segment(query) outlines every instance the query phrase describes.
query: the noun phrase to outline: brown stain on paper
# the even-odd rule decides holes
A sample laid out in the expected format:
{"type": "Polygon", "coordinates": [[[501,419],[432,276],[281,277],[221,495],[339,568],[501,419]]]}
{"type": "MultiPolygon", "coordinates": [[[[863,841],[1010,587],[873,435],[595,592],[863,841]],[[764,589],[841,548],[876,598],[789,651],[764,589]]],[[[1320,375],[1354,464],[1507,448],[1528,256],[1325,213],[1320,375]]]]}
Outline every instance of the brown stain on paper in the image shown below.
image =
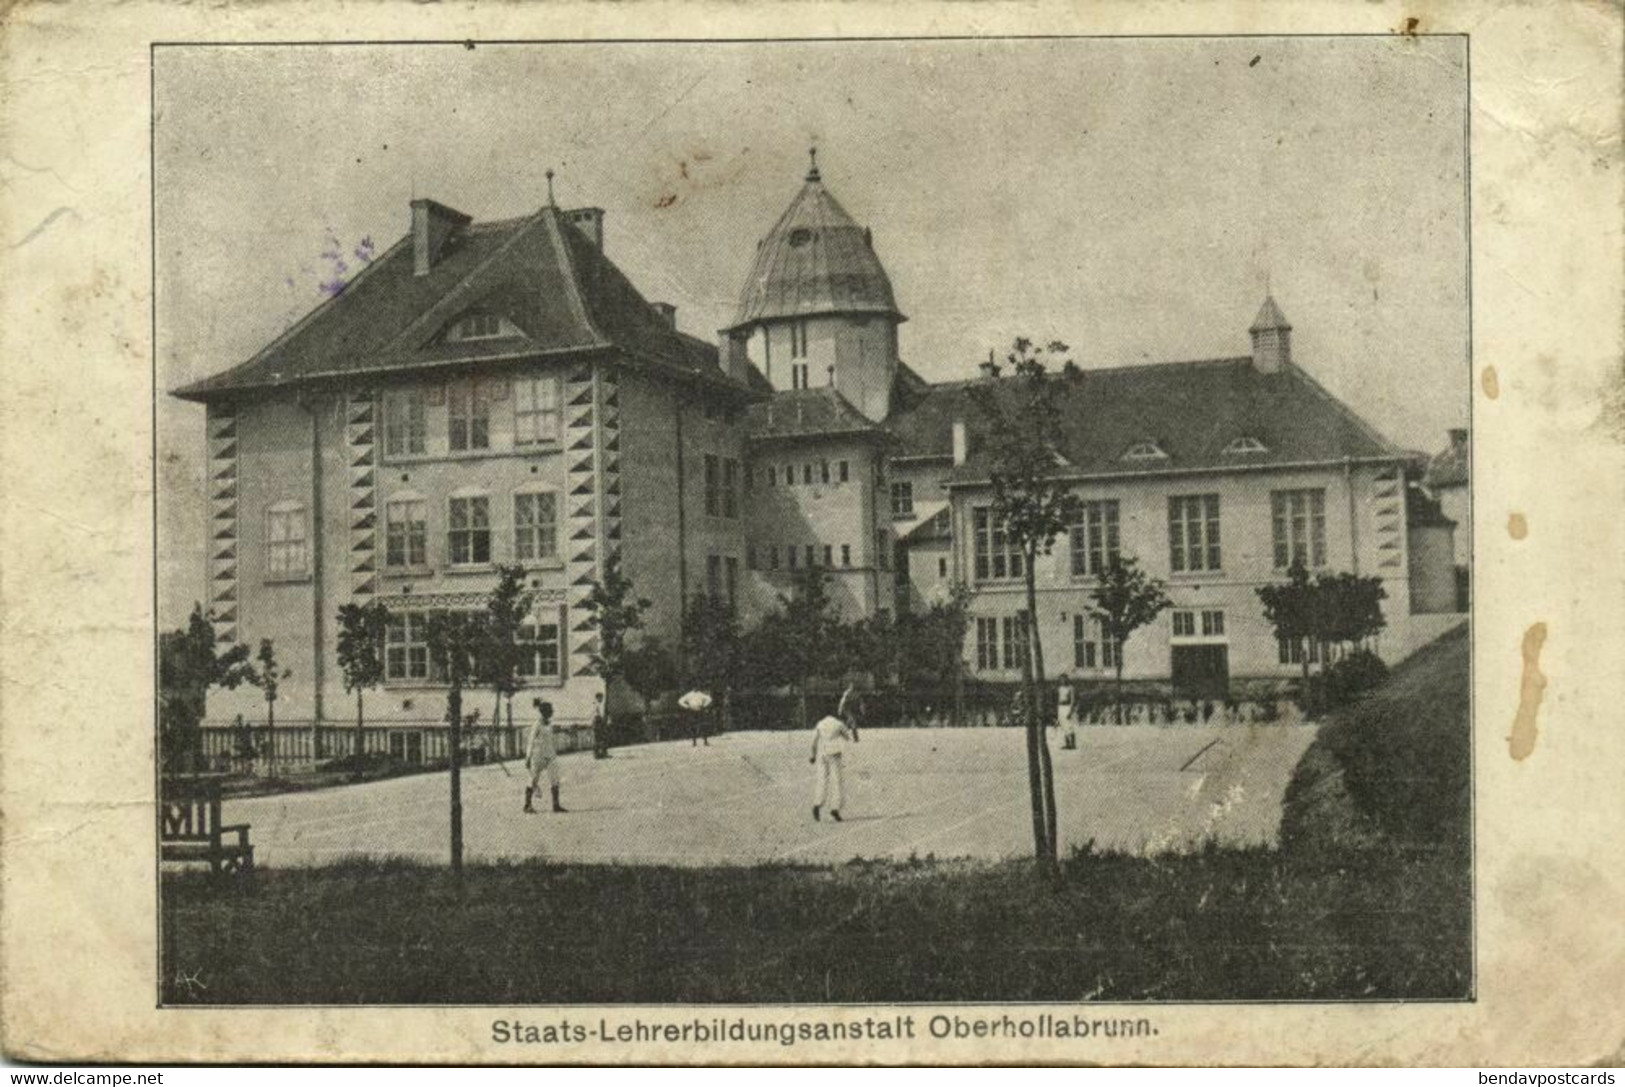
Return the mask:
{"type": "Polygon", "coordinates": [[[1498,399],[1500,391],[1497,371],[1493,365],[1487,365],[1482,372],[1481,379],[1482,388],[1486,397],[1492,400],[1498,399]]]}
{"type": "Polygon", "coordinates": [[[1507,528],[1510,537],[1514,540],[1520,541],[1526,538],[1528,533],[1527,517],[1519,512],[1514,512],[1509,516],[1507,528]]]}
{"type": "Polygon", "coordinates": [[[1538,734],[1537,718],[1547,680],[1539,665],[1539,658],[1547,636],[1547,625],[1543,622],[1536,622],[1527,629],[1522,640],[1523,667],[1520,685],[1520,697],[1509,740],[1509,753],[1514,760],[1521,761],[1532,755],[1538,734]]]}

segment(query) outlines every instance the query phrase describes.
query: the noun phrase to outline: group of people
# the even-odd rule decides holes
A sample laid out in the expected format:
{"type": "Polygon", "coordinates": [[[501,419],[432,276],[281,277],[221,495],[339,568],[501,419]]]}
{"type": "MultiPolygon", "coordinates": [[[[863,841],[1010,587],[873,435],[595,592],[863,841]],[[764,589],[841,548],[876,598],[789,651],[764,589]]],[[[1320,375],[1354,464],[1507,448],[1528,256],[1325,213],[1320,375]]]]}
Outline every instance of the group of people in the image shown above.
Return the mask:
{"type": "MultiPolygon", "coordinates": [[[[834,715],[824,716],[814,727],[810,762],[815,768],[812,816],[818,822],[826,810],[836,822],[842,821],[841,810],[844,800],[843,753],[848,743],[858,743],[858,696],[855,686],[849,684],[842,695],[834,715]]],[[[533,703],[539,715],[527,738],[525,764],[531,778],[525,789],[523,812],[535,813],[534,800],[540,792],[543,776],[548,780],[553,812],[566,813],[560,798],[559,752],[552,720],[554,711],[551,702],[538,698],[533,703]]],[[[601,731],[604,723],[603,694],[596,695],[595,732],[601,731]]],[[[607,758],[607,751],[595,741],[595,755],[607,758]]]]}

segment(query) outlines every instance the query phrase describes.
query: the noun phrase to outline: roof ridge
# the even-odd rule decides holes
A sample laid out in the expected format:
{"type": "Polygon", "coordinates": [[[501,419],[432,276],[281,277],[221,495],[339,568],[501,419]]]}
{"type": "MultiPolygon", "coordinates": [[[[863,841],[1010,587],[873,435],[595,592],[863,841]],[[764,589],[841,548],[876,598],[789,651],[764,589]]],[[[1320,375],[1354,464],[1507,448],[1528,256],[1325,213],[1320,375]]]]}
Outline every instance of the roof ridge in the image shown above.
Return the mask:
{"type": "Polygon", "coordinates": [[[1330,404],[1334,410],[1351,422],[1363,435],[1388,453],[1399,454],[1403,452],[1399,446],[1385,437],[1351,408],[1345,404],[1317,381],[1308,371],[1292,363],[1284,368],[1282,372],[1292,374],[1318,396],[1330,404]]]}
{"type": "MultiPolygon", "coordinates": [[[[1128,371],[1149,371],[1157,369],[1181,367],[1251,364],[1251,355],[1127,364],[1107,367],[1078,367],[1080,374],[1085,377],[1095,375],[1128,371]]],[[[915,371],[929,390],[967,387],[985,381],[985,377],[973,377],[931,382],[915,371]]],[[[1017,375],[1001,374],[997,380],[1014,380],[1017,375]]]]}
{"type": "Polygon", "coordinates": [[[537,215],[546,222],[552,239],[558,248],[566,271],[565,279],[568,286],[567,294],[570,305],[596,342],[601,346],[610,342],[592,316],[587,306],[580,279],[580,270],[568,240],[562,232],[559,222],[559,211],[554,205],[547,205],[537,215]]]}
{"type": "Polygon", "coordinates": [[[412,339],[417,330],[446,308],[467,288],[468,284],[510,250],[527,232],[534,224],[540,213],[517,221],[523,224],[489,255],[444,292],[399,333],[382,344],[375,354],[384,355],[396,349],[402,342],[412,339]]]}

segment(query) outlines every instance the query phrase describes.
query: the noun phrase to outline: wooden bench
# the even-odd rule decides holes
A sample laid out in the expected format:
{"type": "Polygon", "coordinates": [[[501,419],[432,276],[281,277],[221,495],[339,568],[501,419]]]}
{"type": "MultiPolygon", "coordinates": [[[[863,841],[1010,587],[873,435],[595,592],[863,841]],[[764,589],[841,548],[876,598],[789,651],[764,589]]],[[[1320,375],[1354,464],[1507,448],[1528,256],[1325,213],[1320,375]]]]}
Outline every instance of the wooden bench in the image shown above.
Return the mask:
{"type": "Polygon", "coordinates": [[[221,788],[218,781],[191,779],[173,779],[164,782],[160,816],[160,857],[165,862],[205,862],[216,873],[240,873],[253,870],[253,847],[249,840],[249,824],[223,824],[221,788]]]}

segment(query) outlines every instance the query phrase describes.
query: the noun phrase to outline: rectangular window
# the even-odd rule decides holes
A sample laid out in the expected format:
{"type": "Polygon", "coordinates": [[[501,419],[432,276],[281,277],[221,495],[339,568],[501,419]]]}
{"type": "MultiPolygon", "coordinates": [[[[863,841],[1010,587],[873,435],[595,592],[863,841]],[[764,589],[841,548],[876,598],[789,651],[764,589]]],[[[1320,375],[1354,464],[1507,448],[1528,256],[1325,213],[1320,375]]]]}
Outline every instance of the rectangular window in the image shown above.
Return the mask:
{"type": "Polygon", "coordinates": [[[1091,669],[1097,667],[1097,646],[1092,636],[1094,623],[1084,614],[1079,613],[1073,615],[1074,668],[1091,669]]]}
{"type": "Polygon", "coordinates": [[[738,575],[738,558],[730,556],[725,559],[725,581],[726,599],[729,605],[733,606],[736,602],[738,575]]]}
{"type": "Polygon", "coordinates": [[[946,578],[948,575],[948,560],[945,556],[938,560],[939,578],[946,578]]]}
{"type": "Polygon", "coordinates": [[[453,382],[447,390],[448,416],[448,446],[453,451],[464,451],[488,449],[490,445],[489,387],[486,382],[472,381],[453,382]]]}
{"type": "Polygon", "coordinates": [[[723,464],[722,517],[735,520],[738,516],[739,496],[738,492],[739,480],[739,461],[732,459],[726,459],[723,464]]]}
{"type": "Polygon", "coordinates": [[[707,593],[714,600],[722,600],[722,561],[721,556],[713,554],[707,556],[707,593]]]}
{"type": "Polygon", "coordinates": [[[721,508],[721,486],[719,458],[713,454],[704,454],[704,505],[705,513],[710,516],[717,516],[721,508]]]}
{"type": "Polygon", "coordinates": [[[778,570],[780,565],[778,545],[775,544],[768,547],[768,562],[770,570],[778,570]]]}
{"type": "Polygon", "coordinates": [[[831,468],[830,464],[827,460],[820,463],[820,482],[828,485],[831,481],[831,468]]]}
{"type": "Polygon", "coordinates": [[[392,568],[406,568],[427,566],[426,540],[426,502],[421,499],[401,499],[388,502],[386,506],[386,566],[392,568]]]}
{"type": "Polygon", "coordinates": [[[841,544],[841,551],[842,566],[847,567],[851,567],[851,548],[849,544],[841,544]]]}
{"type": "Polygon", "coordinates": [[[1115,500],[1083,502],[1083,518],[1080,524],[1072,526],[1070,533],[1071,574],[1078,577],[1096,575],[1108,569],[1120,560],[1119,503],[1115,500]]]}
{"type": "Polygon", "coordinates": [[[423,389],[408,389],[387,394],[384,401],[385,427],[385,454],[391,457],[425,454],[426,450],[426,404],[423,389]]]}
{"type": "Polygon", "coordinates": [[[559,623],[553,622],[527,622],[520,625],[517,641],[521,648],[518,671],[520,676],[530,678],[556,678],[562,675],[562,648],[559,623]]]}
{"type": "Polygon", "coordinates": [[[557,496],[550,492],[527,492],[514,495],[514,559],[519,562],[552,560],[557,557],[557,496]]]}
{"type": "MultiPolygon", "coordinates": [[[[791,333],[792,339],[791,350],[792,358],[804,358],[807,354],[807,322],[803,320],[798,320],[791,325],[791,333]]],[[[805,384],[799,387],[806,388],[805,384]]]]}
{"type": "Polygon", "coordinates": [[[453,565],[485,564],[491,562],[491,535],[489,511],[489,498],[485,496],[455,497],[450,500],[448,547],[449,562],[453,565]]]}
{"type": "Polygon", "coordinates": [[[901,519],[912,518],[914,514],[912,487],[912,481],[894,481],[890,488],[890,496],[891,514],[894,519],[901,519]]]}
{"type": "Polygon", "coordinates": [[[839,482],[844,483],[848,482],[850,477],[849,462],[845,460],[838,461],[838,478],[839,482]]]}
{"type": "Polygon", "coordinates": [[[1324,496],[1323,488],[1272,492],[1272,524],[1274,567],[1284,570],[1294,565],[1303,565],[1306,569],[1323,567],[1326,563],[1324,496]]]}
{"type": "Polygon", "coordinates": [[[813,468],[811,463],[803,463],[802,481],[804,485],[812,486],[813,480],[813,468]]]}
{"type": "Polygon", "coordinates": [[[388,680],[429,680],[429,654],[427,640],[427,613],[419,611],[392,611],[386,629],[385,673],[388,680]]]}
{"type": "Polygon", "coordinates": [[[808,568],[812,568],[816,565],[814,545],[807,544],[804,549],[805,564],[808,568]]]}
{"type": "Polygon", "coordinates": [[[776,486],[776,470],[775,466],[770,464],[766,466],[766,486],[771,487],[776,486]]]}
{"type": "Polygon", "coordinates": [[[1204,610],[1201,614],[1202,635],[1206,637],[1219,637],[1225,634],[1224,614],[1223,610],[1204,610]]]}
{"type": "Polygon", "coordinates": [[[978,581],[1017,579],[1023,576],[1023,553],[1008,540],[1003,521],[994,518],[990,507],[978,507],[973,512],[975,556],[974,560],[975,576],[978,581]]]}
{"type": "Polygon", "coordinates": [[[1219,496],[1214,494],[1170,497],[1168,501],[1169,519],[1170,563],[1173,572],[1215,571],[1221,569],[1219,496]]]}
{"type": "Polygon", "coordinates": [[[753,464],[746,467],[744,471],[745,491],[748,493],[754,493],[756,486],[756,470],[753,464]]]}
{"type": "Polygon", "coordinates": [[[797,569],[798,565],[798,553],[794,544],[786,545],[785,551],[787,568],[791,570],[797,569]]]}
{"type": "Polygon", "coordinates": [[[998,622],[997,618],[980,617],[976,619],[977,639],[977,666],[979,670],[993,670],[1000,667],[998,652],[998,622]]]}
{"type": "Polygon", "coordinates": [[[785,486],[793,486],[795,483],[795,470],[793,465],[785,464],[783,476],[785,486]]]}
{"type": "Polygon", "coordinates": [[[515,445],[523,446],[558,442],[560,414],[558,380],[553,377],[532,377],[521,379],[516,383],[514,403],[515,445]]]}
{"type": "Polygon", "coordinates": [[[793,390],[808,389],[810,380],[808,363],[792,363],[791,368],[793,390]]]}
{"type": "Polygon", "coordinates": [[[1003,638],[1003,666],[1007,669],[1021,669],[1027,657],[1028,630],[1025,610],[1014,615],[1002,618],[1003,638]]]}
{"type": "Polygon", "coordinates": [[[883,529],[877,530],[875,544],[877,560],[880,569],[885,570],[890,569],[890,554],[891,550],[888,533],[883,529]]]}
{"type": "Polygon", "coordinates": [[[308,575],[308,529],[305,506],[297,504],[280,504],[267,511],[267,576],[271,578],[293,578],[308,575]]]}
{"type": "Polygon", "coordinates": [[[826,567],[833,566],[833,545],[825,544],[823,550],[823,562],[826,567]]]}
{"type": "Polygon", "coordinates": [[[1177,637],[1195,637],[1195,612],[1179,610],[1172,612],[1172,636],[1177,637]]]}
{"type": "Polygon", "coordinates": [[[758,569],[758,561],[756,548],[754,544],[747,544],[746,551],[746,568],[753,571],[758,569]]]}

